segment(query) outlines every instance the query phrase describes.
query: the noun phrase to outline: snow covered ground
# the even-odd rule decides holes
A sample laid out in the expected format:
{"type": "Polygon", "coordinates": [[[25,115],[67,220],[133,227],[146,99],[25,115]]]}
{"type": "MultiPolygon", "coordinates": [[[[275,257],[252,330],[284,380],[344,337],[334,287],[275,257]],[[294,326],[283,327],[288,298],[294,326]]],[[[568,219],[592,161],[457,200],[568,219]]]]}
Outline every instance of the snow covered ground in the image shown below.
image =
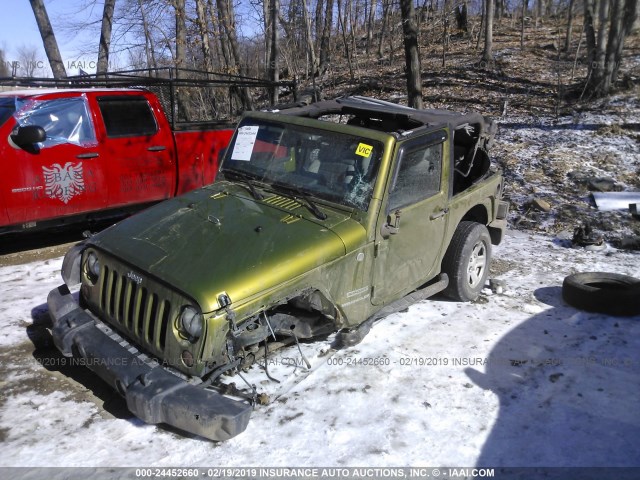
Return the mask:
{"type": "Polygon", "coordinates": [[[619,247],[622,238],[640,236],[640,223],[632,219],[627,209],[614,212],[602,212],[597,209],[591,195],[590,180],[608,178],[614,191],[640,191],[640,94],[608,98],[594,105],[592,111],[577,112],[572,116],[553,117],[509,116],[498,119],[499,129],[493,155],[504,171],[506,182],[506,194],[511,203],[510,225],[520,228],[553,234],[566,230],[572,233],[574,228],[586,222],[609,243],[619,247]],[[531,201],[535,198],[548,202],[550,209],[547,213],[531,207],[531,201]]]}
{"type": "Polygon", "coordinates": [[[295,346],[270,359],[269,372],[278,379],[299,379],[298,383],[279,385],[269,381],[257,366],[248,377],[274,401],[255,409],[247,431],[221,445],[146,424],[131,416],[120,398],[82,366],[71,366],[51,347],[45,302],[48,291],[60,283],[61,258],[0,268],[0,466],[16,466],[404,466],[640,466],[640,317],[615,317],[578,311],[561,301],[561,286],[564,276],[579,271],[606,271],[640,276],[640,253],[611,249],[595,253],[574,248],[554,237],[512,231],[495,251],[492,275],[507,284],[503,295],[486,290],[477,303],[467,304],[438,300],[425,301],[379,321],[360,345],[325,356],[330,340],[302,345],[315,370],[305,378],[295,346]]]}

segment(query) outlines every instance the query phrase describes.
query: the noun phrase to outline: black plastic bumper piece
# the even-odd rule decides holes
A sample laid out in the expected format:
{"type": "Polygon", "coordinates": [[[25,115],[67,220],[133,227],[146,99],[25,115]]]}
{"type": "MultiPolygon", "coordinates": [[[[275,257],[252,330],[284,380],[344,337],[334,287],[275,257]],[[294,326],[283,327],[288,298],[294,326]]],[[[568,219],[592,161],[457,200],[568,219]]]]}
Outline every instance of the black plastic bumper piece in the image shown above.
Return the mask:
{"type": "Polygon", "coordinates": [[[144,422],[151,424],[164,423],[185,431],[216,441],[223,441],[238,435],[246,429],[253,407],[248,403],[226,397],[217,392],[205,389],[189,383],[159,366],[150,365],[99,329],[93,317],[79,307],[65,284],[49,292],[48,305],[53,324],[52,333],[55,345],[65,356],[74,356],[84,359],[83,363],[124,396],[130,411],[144,422]]]}

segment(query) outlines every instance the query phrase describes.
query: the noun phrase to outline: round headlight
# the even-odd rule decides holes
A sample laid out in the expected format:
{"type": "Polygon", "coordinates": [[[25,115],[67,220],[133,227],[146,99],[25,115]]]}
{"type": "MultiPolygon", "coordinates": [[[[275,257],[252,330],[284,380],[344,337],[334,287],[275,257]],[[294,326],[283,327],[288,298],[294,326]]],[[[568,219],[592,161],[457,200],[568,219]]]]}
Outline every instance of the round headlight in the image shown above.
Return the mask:
{"type": "Polygon", "coordinates": [[[183,309],[180,317],[180,321],[183,329],[186,332],[192,337],[196,338],[200,337],[203,331],[203,318],[201,314],[193,307],[188,306],[183,309]]]}
{"type": "Polygon", "coordinates": [[[90,280],[94,282],[97,280],[100,274],[100,264],[99,260],[97,256],[94,252],[89,252],[87,256],[86,263],[86,272],[90,280]]]}

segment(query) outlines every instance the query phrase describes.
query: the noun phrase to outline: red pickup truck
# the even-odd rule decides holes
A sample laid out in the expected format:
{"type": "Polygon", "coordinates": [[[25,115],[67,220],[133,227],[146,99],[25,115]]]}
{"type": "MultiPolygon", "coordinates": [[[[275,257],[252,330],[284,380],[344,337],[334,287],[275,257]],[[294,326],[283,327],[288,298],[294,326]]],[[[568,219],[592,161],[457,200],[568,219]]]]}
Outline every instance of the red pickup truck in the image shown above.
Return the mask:
{"type": "Polygon", "coordinates": [[[19,90],[0,93],[0,159],[3,165],[0,181],[0,234],[43,228],[81,221],[121,216],[152,203],[186,192],[212,182],[217,171],[220,154],[228,144],[233,131],[230,126],[212,127],[182,131],[172,130],[158,98],[151,92],[140,89],[80,89],[19,90]]]}

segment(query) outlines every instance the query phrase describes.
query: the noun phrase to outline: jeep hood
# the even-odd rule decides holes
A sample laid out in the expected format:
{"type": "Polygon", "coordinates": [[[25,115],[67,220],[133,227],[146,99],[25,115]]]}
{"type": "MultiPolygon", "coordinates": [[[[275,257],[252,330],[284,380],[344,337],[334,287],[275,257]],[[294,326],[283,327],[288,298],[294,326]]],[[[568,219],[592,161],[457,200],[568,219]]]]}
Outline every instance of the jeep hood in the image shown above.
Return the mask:
{"type": "MultiPolygon", "coordinates": [[[[234,303],[284,282],[345,254],[345,244],[333,230],[339,224],[347,222],[351,238],[365,236],[365,230],[346,213],[322,207],[328,218],[322,222],[315,219],[304,204],[278,194],[268,194],[263,201],[254,200],[244,187],[222,182],[174,199],[163,202],[108,229],[93,237],[90,243],[130,264],[134,273],[144,276],[150,274],[197,301],[204,313],[219,309],[217,298],[224,291],[234,303]]],[[[345,226],[341,225],[340,231],[345,232],[345,226]]]]}

